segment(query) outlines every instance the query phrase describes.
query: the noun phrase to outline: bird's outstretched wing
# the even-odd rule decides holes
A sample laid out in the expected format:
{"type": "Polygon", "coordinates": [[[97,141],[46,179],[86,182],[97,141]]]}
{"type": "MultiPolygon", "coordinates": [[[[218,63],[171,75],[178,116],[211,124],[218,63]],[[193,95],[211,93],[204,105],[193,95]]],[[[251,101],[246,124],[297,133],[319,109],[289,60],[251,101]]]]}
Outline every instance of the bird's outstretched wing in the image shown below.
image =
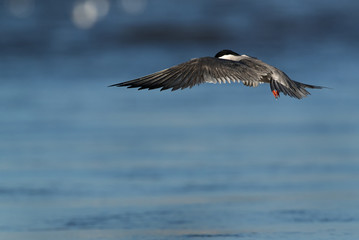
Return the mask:
{"type": "Polygon", "coordinates": [[[266,65],[254,64],[249,61],[234,61],[209,57],[205,57],[201,58],[197,58],[189,61],[149,75],[136,79],[112,85],[111,86],[121,87],[126,86],[130,88],[151,89],[161,88],[161,90],[172,89],[172,91],[189,87],[193,87],[193,86],[208,82],[210,83],[243,82],[244,85],[255,87],[261,82],[268,82],[270,81],[265,79],[271,74],[271,70],[266,65]]]}

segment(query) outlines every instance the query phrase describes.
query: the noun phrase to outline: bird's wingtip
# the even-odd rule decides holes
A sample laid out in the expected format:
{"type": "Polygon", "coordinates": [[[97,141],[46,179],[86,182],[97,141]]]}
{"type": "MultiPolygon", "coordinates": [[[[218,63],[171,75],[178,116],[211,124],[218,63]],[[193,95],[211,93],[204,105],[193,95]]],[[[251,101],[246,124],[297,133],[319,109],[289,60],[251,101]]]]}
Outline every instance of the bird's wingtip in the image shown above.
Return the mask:
{"type": "Polygon", "coordinates": [[[118,84],[114,84],[107,86],[110,87],[120,87],[121,85],[121,83],[116,83],[118,84]]]}

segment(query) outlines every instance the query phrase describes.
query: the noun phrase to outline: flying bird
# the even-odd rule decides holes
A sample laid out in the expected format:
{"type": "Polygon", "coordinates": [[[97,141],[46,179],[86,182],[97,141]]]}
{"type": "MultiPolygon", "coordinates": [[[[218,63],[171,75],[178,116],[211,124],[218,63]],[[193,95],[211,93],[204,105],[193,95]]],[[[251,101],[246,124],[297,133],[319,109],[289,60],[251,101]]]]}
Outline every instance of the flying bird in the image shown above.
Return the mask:
{"type": "Polygon", "coordinates": [[[242,82],[245,86],[256,87],[260,84],[265,83],[269,83],[271,91],[277,100],[281,93],[299,99],[303,98],[310,94],[305,88],[320,89],[324,87],[301,83],[291,79],[282,71],[256,58],[245,55],[241,55],[231,50],[222,50],[213,57],[207,57],[195,58],[183,63],[140,78],[111,85],[111,86],[134,88],[140,88],[137,90],[162,88],[160,90],[172,89],[172,91],[180,89],[191,88],[196,85],[204,83],[221,83],[242,82]]]}

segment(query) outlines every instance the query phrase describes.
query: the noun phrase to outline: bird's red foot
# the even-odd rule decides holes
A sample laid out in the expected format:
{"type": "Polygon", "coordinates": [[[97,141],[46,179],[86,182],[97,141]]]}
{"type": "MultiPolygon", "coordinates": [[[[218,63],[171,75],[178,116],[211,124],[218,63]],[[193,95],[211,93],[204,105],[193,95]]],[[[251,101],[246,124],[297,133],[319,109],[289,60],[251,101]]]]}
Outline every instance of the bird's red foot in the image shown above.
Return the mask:
{"type": "Polygon", "coordinates": [[[281,96],[280,95],[279,92],[277,90],[273,90],[272,92],[276,100],[277,99],[281,96]]]}

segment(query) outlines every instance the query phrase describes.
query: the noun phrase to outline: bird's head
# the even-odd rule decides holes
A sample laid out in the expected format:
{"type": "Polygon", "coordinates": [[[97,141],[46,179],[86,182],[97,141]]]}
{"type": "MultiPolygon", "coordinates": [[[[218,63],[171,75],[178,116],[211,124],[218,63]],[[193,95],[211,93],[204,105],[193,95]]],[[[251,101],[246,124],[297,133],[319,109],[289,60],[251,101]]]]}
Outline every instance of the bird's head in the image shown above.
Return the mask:
{"type": "Polygon", "coordinates": [[[224,50],[223,50],[219,52],[215,55],[215,58],[224,59],[231,60],[236,58],[241,55],[239,55],[239,54],[231,50],[226,49],[224,50]]]}
{"type": "Polygon", "coordinates": [[[228,49],[224,49],[224,50],[218,52],[214,57],[217,58],[222,58],[226,59],[226,56],[239,56],[239,54],[228,49]]]}

